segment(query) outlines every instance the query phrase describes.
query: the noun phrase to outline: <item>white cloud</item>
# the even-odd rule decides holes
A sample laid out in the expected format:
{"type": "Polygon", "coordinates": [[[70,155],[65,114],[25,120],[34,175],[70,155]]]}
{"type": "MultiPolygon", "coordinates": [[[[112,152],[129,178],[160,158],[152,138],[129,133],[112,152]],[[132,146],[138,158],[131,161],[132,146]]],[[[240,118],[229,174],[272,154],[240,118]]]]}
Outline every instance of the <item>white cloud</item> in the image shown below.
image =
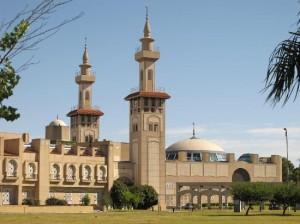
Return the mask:
{"type": "MultiPolygon", "coordinates": [[[[258,156],[269,156],[273,154],[280,155],[284,157],[286,156],[286,150],[285,141],[280,139],[272,139],[266,138],[262,139],[258,139],[254,137],[255,138],[237,139],[228,139],[216,138],[211,140],[218,144],[227,152],[231,152],[236,154],[236,160],[242,153],[255,153],[260,155],[258,156]]],[[[300,164],[298,160],[300,157],[300,150],[298,150],[300,143],[300,139],[291,139],[289,142],[289,159],[296,165],[300,164]]]]}
{"type": "MultiPolygon", "coordinates": [[[[246,130],[247,133],[255,135],[264,135],[264,137],[267,136],[274,137],[274,136],[278,137],[280,136],[284,136],[284,131],[282,127],[274,127],[270,128],[258,128],[250,129],[246,130]]],[[[300,127],[286,127],[288,131],[288,135],[291,137],[295,137],[300,135],[300,127]]]]}

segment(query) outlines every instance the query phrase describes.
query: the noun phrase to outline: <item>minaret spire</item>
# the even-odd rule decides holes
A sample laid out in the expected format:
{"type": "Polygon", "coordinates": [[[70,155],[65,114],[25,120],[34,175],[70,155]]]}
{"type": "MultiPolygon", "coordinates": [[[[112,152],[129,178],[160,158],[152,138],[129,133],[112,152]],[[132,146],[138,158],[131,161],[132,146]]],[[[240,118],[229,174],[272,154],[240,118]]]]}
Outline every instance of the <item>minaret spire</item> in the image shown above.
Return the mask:
{"type": "Polygon", "coordinates": [[[146,5],[146,20],[144,28],[144,37],[147,38],[151,38],[151,31],[148,12],[148,8],[146,5]]]}
{"type": "Polygon", "coordinates": [[[99,123],[100,117],[104,113],[98,109],[94,108],[92,102],[92,86],[95,81],[96,77],[91,70],[92,65],[89,63],[89,59],[87,49],[87,38],[85,37],[84,47],[84,51],[82,57],[83,62],[79,65],[80,71],[75,78],[75,81],[78,85],[78,104],[77,108],[71,111],[67,114],[71,119],[71,137],[72,141],[82,143],[90,143],[98,140],[99,136],[99,123]]]}
{"type": "Polygon", "coordinates": [[[89,64],[89,61],[87,49],[87,37],[85,37],[84,51],[83,56],[83,64],[89,64]]]}

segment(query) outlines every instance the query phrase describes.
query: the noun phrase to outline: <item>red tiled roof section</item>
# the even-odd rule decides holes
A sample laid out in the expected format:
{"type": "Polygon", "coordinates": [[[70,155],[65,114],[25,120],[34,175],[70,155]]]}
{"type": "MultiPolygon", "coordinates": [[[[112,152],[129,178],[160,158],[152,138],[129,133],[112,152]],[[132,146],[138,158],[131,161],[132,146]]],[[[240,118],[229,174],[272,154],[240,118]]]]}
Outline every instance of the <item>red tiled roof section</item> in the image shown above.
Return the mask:
{"type": "Polygon", "coordinates": [[[70,116],[81,115],[86,115],[101,116],[105,114],[101,111],[97,109],[86,109],[80,108],[69,112],[67,115],[67,116],[72,117],[70,116]]]}
{"type": "Polygon", "coordinates": [[[125,100],[129,100],[133,98],[140,97],[151,97],[165,99],[169,99],[170,97],[171,96],[164,92],[152,92],[138,91],[140,92],[135,92],[131,94],[129,94],[126,98],[125,96],[125,100]]]}

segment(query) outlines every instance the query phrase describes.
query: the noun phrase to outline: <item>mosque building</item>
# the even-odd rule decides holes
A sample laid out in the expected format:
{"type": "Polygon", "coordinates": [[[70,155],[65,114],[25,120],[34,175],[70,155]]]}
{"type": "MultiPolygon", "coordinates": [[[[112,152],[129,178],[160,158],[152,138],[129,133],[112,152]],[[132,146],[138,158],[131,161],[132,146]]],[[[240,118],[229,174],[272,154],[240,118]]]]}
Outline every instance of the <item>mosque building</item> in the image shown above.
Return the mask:
{"type": "Polygon", "coordinates": [[[165,128],[166,102],[171,96],[167,93],[156,89],[156,74],[155,63],[160,57],[160,53],[155,49],[149,20],[147,16],[144,28],[144,35],[140,40],[141,46],[134,59],[139,63],[139,89],[124,98],[129,104],[129,143],[118,142],[105,140],[100,141],[100,118],[105,114],[98,108],[93,107],[93,99],[92,88],[96,78],[91,69],[87,48],[85,46],[79,75],[75,76],[75,81],[78,85],[78,106],[66,114],[70,119],[70,126],[58,118],[51,122],[45,127],[45,138],[30,140],[28,133],[21,134],[0,132],[0,164],[2,168],[0,174],[0,205],[20,205],[25,198],[39,200],[41,205],[45,204],[45,200],[50,197],[65,199],[67,203],[73,205],[80,204],[81,198],[87,193],[91,199],[91,204],[101,207],[104,194],[108,192],[116,179],[130,180],[137,184],[145,184],[153,186],[159,196],[159,204],[162,208],[167,207],[179,207],[188,203],[203,204],[219,203],[220,207],[232,200],[229,189],[232,182],[240,181],[263,182],[282,182],[282,161],[280,155],[272,155],[268,157],[260,157],[256,154],[245,154],[236,160],[234,153],[227,153],[218,145],[210,141],[196,137],[194,131],[192,137],[175,143],[166,148],[165,143],[165,128]]]}

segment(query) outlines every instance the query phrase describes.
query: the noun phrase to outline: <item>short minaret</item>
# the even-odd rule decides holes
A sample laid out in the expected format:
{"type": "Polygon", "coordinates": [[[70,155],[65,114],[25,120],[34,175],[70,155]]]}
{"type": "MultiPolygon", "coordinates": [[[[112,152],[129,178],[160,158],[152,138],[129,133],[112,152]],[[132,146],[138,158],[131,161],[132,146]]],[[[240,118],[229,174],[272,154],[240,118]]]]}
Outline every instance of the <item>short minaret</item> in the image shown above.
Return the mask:
{"type": "Polygon", "coordinates": [[[144,29],[144,36],[140,39],[141,43],[141,48],[135,55],[135,59],[139,64],[139,91],[132,93],[124,99],[130,102],[130,141],[131,159],[134,164],[135,183],[140,184],[145,184],[153,186],[159,194],[159,204],[164,207],[165,201],[165,100],[171,97],[167,93],[155,90],[155,61],[159,59],[160,53],[154,50],[153,44],[154,40],[151,35],[150,22],[147,14],[144,29]]]}
{"type": "Polygon", "coordinates": [[[81,143],[85,142],[90,143],[98,140],[99,136],[99,117],[103,115],[103,112],[98,109],[92,108],[92,85],[95,81],[95,77],[91,70],[91,66],[89,63],[89,59],[86,44],[85,45],[84,51],[82,59],[83,61],[81,65],[79,65],[80,69],[80,74],[75,77],[75,80],[79,87],[78,104],[77,109],[73,110],[67,114],[71,119],[71,140],[75,142],[81,143]]]}

